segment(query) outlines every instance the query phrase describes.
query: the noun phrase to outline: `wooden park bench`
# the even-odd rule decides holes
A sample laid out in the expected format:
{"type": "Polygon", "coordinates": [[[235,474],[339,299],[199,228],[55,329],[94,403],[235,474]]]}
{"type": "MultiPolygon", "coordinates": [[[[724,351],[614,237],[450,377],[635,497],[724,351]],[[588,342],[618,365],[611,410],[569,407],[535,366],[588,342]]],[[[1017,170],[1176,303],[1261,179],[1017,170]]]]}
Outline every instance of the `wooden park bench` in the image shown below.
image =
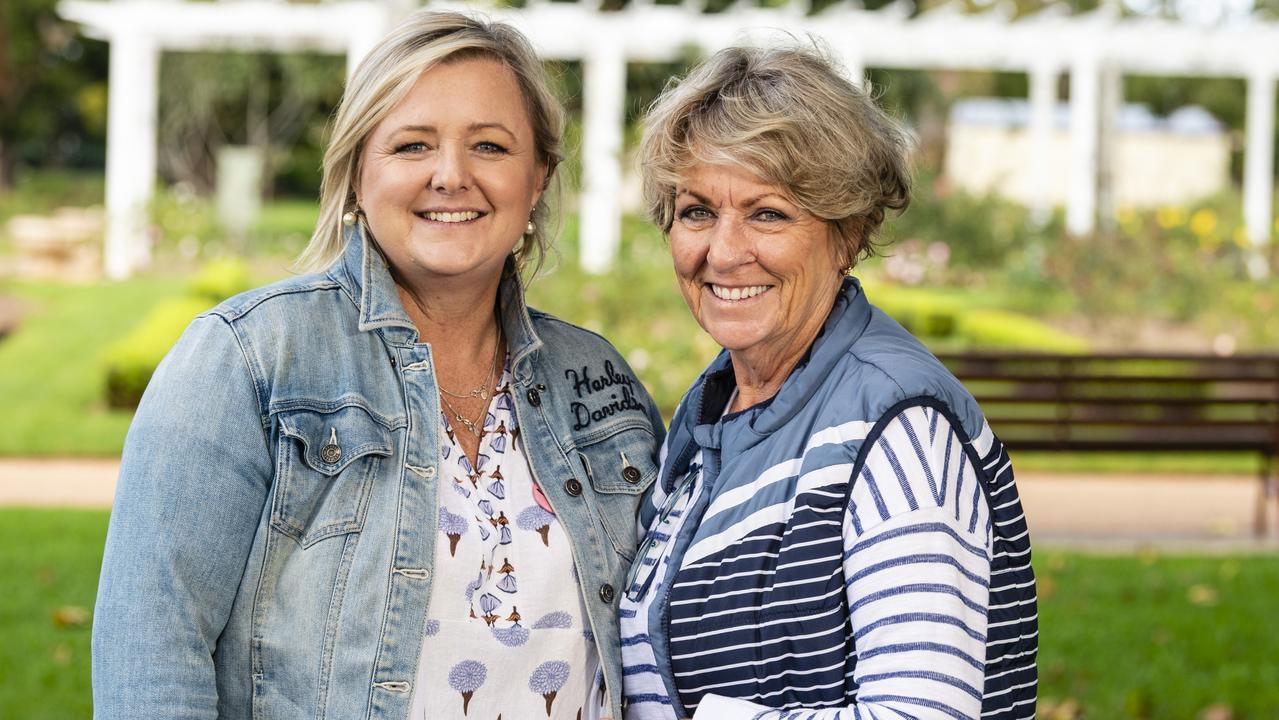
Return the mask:
{"type": "Polygon", "coordinates": [[[1259,478],[1262,487],[1256,511],[1255,532],[1265,535],[1268,500],[1279,502],[1279,478],[1274,477],[1279,453],[1279,355],[1238,355],[1234,356],[1126,354],[1057,355],[974,352],[941,355],[942,359],[979,401],[991,427],[1011,452],[1024,451],[1067,452],[1256,452],[1262,457],[1259,478]]]}

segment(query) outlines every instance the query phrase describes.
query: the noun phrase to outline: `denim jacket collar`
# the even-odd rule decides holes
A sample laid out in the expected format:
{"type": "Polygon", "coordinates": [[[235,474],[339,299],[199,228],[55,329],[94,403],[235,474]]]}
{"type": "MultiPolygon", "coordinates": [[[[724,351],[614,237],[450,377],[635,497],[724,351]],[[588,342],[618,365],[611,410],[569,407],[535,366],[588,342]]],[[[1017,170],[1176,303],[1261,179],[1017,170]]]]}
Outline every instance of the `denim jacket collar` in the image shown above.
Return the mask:
{"type": "MultiPolygon", "coordinates": [[[[342,258],[331,272],[333,279],[344,287],[359,309],[359,329],[364,332],[379,331],[392,345],[409,345],[418,342],[418,332],[403,307],[385,258],[379,248],[363,230],[362,225],[357,224],[345,232],[346,243],[342,258]]],[[[530,358],[543,344],[536,333],[525,302],[522,284],[512,258],[507,258],[498,292],[501,319],[511,359],[512,372],[521,384],[527,384],[532,376],[530,358]]]]}

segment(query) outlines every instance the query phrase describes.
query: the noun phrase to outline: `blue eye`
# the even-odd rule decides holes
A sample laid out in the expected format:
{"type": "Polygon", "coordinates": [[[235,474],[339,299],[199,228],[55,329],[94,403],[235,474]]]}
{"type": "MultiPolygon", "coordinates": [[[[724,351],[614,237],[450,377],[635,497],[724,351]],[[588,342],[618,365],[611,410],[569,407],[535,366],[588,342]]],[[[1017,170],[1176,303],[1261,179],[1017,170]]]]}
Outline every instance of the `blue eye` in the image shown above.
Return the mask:
{"type": "Polygon", "coordinates": [[[405,153],[414,153],[424,151],[427,147],[426,143],[418,142],[410,142],[398,146],[395,150],[396,154],[405,153]]]}
{"type": "Polygon", "coordinates": [[[477,143],[476,149],[482,153],[491,154],[503,154],[507,152],[506,148],[496,143],[488,141],[477,143]]]}
{"type": "Polygon", "coordinates": [[[680,214],[680,218],[685,220],[694,221],[701,221],[710,219],[714,215],[706,208],[699,205],[695,205],[685,208],[680,214]]]}
{"type": "Polygon", "coordinates": [[[756,217],[761,220],[768,222],[782,221],[788,219],[786,215],[776,210],[765,208],[756,213],[756,217]]]}

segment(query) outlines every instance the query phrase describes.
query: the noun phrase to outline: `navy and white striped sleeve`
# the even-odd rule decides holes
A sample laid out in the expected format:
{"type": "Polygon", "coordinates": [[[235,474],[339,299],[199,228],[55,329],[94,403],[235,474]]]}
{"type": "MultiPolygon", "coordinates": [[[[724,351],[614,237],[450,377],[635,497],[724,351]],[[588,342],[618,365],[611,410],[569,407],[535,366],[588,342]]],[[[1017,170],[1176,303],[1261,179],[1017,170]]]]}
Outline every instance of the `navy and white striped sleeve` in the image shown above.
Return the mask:
{"type": "Polygon", "coordinates": [[[983,694],[991,559],[991,517],[984,490],[960,438],[942,413],[933,407],[914,406],[901,411],[867,439],[864,462],[854,482],[844,517],[843,565],[856,661],[853,679],[857,686],[857,704],[846,708],[793,708],[778,710],[740,700],[708,695],[698,707],[696,718],[780,720],[802,709],[805,720],[873,720],[980,718],[983,694]]]}

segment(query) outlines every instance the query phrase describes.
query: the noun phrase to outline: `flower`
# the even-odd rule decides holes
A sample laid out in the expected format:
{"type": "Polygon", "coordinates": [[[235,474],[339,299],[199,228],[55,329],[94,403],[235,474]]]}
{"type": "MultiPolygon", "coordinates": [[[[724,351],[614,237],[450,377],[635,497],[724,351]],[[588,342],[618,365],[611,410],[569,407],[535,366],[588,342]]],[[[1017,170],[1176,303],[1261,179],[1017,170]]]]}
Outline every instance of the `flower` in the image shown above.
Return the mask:
{"type": "Polygon", "coordinates": [[[1203,208],[1194,212],[1190,219],[1190,228],[1194,234],[1202,238],[1210,235],[1216,230],[1218,223],[1218,218],[1215,212],[1208,208],[1203,208]]]}

